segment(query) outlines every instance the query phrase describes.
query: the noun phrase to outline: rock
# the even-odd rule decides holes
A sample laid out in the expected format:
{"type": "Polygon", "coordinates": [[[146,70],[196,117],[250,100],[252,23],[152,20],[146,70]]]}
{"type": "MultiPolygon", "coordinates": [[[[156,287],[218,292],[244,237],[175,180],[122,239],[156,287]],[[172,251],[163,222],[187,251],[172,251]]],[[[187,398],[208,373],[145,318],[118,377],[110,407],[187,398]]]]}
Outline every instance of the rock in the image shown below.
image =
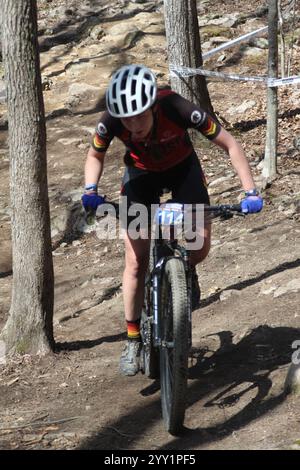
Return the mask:
{"type": "Polygon", "coordinates": [[[250,45],[260,49],[268,49],[268,39],[264,38],[252,38],[249,43],[250,45]]]}
{"type": "Polygon", "coordinates": [[[83,141],[80,139],[77,138],[79,137],[71,138],[62,138],[57,140],[57,142],[65,146],[68,146],[73,144],[76,145],[80,144],[83,141]]]}
{"type": "Polygon", "coordinates": [[[294,203],[292,203],[288,208],[283,210],[283,211],[286,216],[291,217],[299,212],[300,207],[298,206],[294,203]]]}
{"type": "Polygon", "coordinates": [[[234,289],[229,289],[222,292],[221,291],[220,297],[220,301],[225,301],[227,300],[234,295],[235,296],[240,296],[241,294],[242,293],[238,290],[234,289]]]}
{"type": "Polygon", "coordinates": [[[51,238],[53,238],[57,236],[59,234],[59,230],[55,228],[51,229],[51,238]]]}
{"type": "Polygon", "coordinates": [[[86,281],[82,284],[81,285],[80,287],[83,288],[87,287],[90,281],[88,280],[86,281]]]}
{"type": "Polygon", "coordinates": [[[63,232],[66,230],[68,219],[68,214],[66,213],[59,215],[52,219],[51,224],[53,232],[58,231],[55,233],[63,232]]]}
{"type": "Polygon", "coordinates": [[[265,295],[269,295],[273,293],[277,288],[276,286],[272,286],[267,289],[262,289],[260,293],[260,294],[265,295]]]}
{"type": "Polygon", "coordinates": [[[89,34],[92,40],[98,41],[103,38],[105,34],[104,30],[100,25],[96,25],[91,29],[90,34],[89,34]]]}
{"type": "Polygon", "coordinates": [[[230,197],[232,193],[230,191],[226,191],[222,193],[221,196],[221,197],[225,199],[230,197]]]}
{"type": "Polygon", "coordinates": [[[230,28],[235,27],[238,21],[239,14],[237,13],[235,14],[234,14],[218,17],[220,15],[204,15],[200,18],[199,19],[199,27],[207,26],[209,25],[216,26],[220,26],[230,28]]]}
{"type": "Polygon", "coordinates": [[[134,24],[126,22],[122,23],[119,23],[111,27],[107,32],[107,39],[109,35],[110,36],[114,36],[125,35],[131,32],[136,32],[140,30],[134,25],[134,24]]]}
{"type": "Polygon", "coordinates": [[[74,173],[68,173],[70,174],[66,174],[62,176],[61,175],[61,179],[66,180],[72,179],[74,177],[74,173]]]}
{"type": "Polygon", "coordinates": [[[211,37],[210,41],[212,45],[216,46],[227,42],[228,40],[228,38],[224,36],[216,36],[212,38],[211,37]]]}
{"type": "Polygon", "coordinates": [[[247,47],[243,52],[244,55],[247,56],[260,56],[262,53],[262,49],[257,47],[247,47]]]}
{"type": "Polygon", "coordinates": [[[226,58],[227,57],[225,53],[223,53],[218,57],[217,62],[218,63],[222,63],[226,58]]]}
{"type": "Polygon", "coordinates": [[[69,195],[72,201],[72,202],[76,202],[81,201],[82,193],[83,195],[84,190],[85,189],[81,188],[70,192],[69,195]]]}
{"type": "Polygon", "coordinates": [[[77,77],[80,76],[89,69],[94,69],[96,68],[96,64],[92,61],[88,62],[84,61],[82,63],[79,59],[71,62],[66,68],[65,73],[73,77],[77,77]]]}
{"type": "Polygon", "coordinates": [[[245,100],[241,105],[237,106],[238,107],[233,106],[228,109],[228,113],[233,115],[237,113],[243,113],[248,110],[253,108],[257,104],[256,101],[252,100],[245,100]]]}
{"type": "Polygon", "coordinates": [[[215,180],[213,180],[213,181],[209,183],[209,187],[213,187],[218,185],[224,182],[230,181],[229,180],[233,177],[229,176],[223,176],[225,177],[220,177],[215,180]]]}
{"type": "Polygon", "coordinates": [[[300,278],[296,278],[298,279],[293,279],[283,286],[279,287],[274,293],[274,298],[284,295],[288,293],[296,292],[300,291],[300,278]]]}
{"type": "Polygon", "coordinates": [[[287,236],[288,235],[284,234],[279,238],[279,242],[282,243],[286,241],[287,237],[287,236]]]}
{"type": "Polygon", "coordinates": [[[99,87],[87,84],[88,83],[72,83],[69,88],[69,95],[72,96],[80,96],[90,91],[91,92],[99,92],[99,87]]]}

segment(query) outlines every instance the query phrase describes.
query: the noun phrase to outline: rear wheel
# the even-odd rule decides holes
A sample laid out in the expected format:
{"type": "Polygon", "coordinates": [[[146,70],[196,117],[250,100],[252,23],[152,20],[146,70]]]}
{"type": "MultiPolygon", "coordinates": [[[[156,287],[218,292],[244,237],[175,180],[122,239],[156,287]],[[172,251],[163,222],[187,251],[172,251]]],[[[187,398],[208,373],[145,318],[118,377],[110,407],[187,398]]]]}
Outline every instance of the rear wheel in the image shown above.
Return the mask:
{"type": "Polygon", "coordinates": [[[172,434],[177,435],[182,429],[184,420],[186,401],[188,366],[189,342],[189,329],[188,298],[185,268],[182,260],[178,258],[170,258],[166,263],[162,278],[160,303],[161,327],[161,333],[162,343],[160,349],[160,367],[162,414],[168,431],[172,434]]]}

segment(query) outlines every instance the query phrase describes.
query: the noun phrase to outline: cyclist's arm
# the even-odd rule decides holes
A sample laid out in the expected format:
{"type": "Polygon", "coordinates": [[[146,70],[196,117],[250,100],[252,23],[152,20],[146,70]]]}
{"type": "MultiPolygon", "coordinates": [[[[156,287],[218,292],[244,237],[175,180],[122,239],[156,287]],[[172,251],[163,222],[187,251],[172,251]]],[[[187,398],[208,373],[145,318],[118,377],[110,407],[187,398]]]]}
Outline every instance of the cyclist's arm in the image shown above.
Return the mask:
{"type": "Polygon", "coordinates": [[[238,175],[245,191],[255,188],[255,184],[252,175],[251,169],[243,149],[240,143],[227,131],[222,127],[219,133],[212,141],[227,152],[230,157],[232,164],[238,175]]]}
{"type": "Polygon", "coordinates": [[[106,152],[102,152],[96,151],[92,146],[88,152],[85,164],[85,185],[94,184],[98,184],[102,174],[104,165],[104,160],[106,152]]]}
{"type": "Polygon", "coordinates": [[[85,166],[85,185],[98,184],[100,179],[103,172],[104,162],[105,155],[110,143],[113,138],[115,134],[115,129],[116,123],[106,111],[101,116],[94,135],[92,141],[91,146],[88,152],[86,161],[85,166]]]}
{"type": "Polygon", "coordinates": [[[232,164],[236,171],[241,181],[244,190],[246,191],[255,188],[255,184],[252,176],[250,167],[244,152],[241,146],[232,135],[228,132],[211,116],[205,111],[176,93],[173,93],[165,98],[165,102],[173,116],[176,116],[182,126],[186,128],[194,128],[204,135],[207,139],[213,142],[225,150],[230,156],[232,164]]]}

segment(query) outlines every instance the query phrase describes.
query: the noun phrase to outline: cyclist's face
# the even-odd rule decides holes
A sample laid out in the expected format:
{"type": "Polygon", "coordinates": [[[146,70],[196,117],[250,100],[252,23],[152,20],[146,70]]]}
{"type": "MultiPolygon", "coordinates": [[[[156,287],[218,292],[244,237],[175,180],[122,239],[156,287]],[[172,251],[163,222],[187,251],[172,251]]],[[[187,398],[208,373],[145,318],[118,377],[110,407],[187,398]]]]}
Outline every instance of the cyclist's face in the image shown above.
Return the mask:
{"type": "Polygon", "coordinates": [[[153,125],[153,114],[152,109],[148,109],[142,113],[132,117],[122,118],[121,121],[125,128],[129,130],[132,135],[132,139],[139,141],[143,140],[147,137],[151,130],[153,125]]]}

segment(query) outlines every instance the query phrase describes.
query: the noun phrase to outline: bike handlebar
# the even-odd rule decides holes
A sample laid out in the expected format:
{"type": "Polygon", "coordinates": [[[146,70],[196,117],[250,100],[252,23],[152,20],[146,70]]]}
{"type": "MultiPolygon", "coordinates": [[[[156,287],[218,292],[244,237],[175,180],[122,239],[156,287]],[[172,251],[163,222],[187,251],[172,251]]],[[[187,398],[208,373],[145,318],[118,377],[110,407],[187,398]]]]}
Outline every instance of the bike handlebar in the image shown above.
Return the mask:
{"type": "Polygon", "coordinates": [[[204,211],[207,212],[218,212],[222,213],[233,212],[241,213],[242,211],[241,204],[220,204],[222,205],[217,205],[209,206],[205,205],[204,207],[204,211]]]}

